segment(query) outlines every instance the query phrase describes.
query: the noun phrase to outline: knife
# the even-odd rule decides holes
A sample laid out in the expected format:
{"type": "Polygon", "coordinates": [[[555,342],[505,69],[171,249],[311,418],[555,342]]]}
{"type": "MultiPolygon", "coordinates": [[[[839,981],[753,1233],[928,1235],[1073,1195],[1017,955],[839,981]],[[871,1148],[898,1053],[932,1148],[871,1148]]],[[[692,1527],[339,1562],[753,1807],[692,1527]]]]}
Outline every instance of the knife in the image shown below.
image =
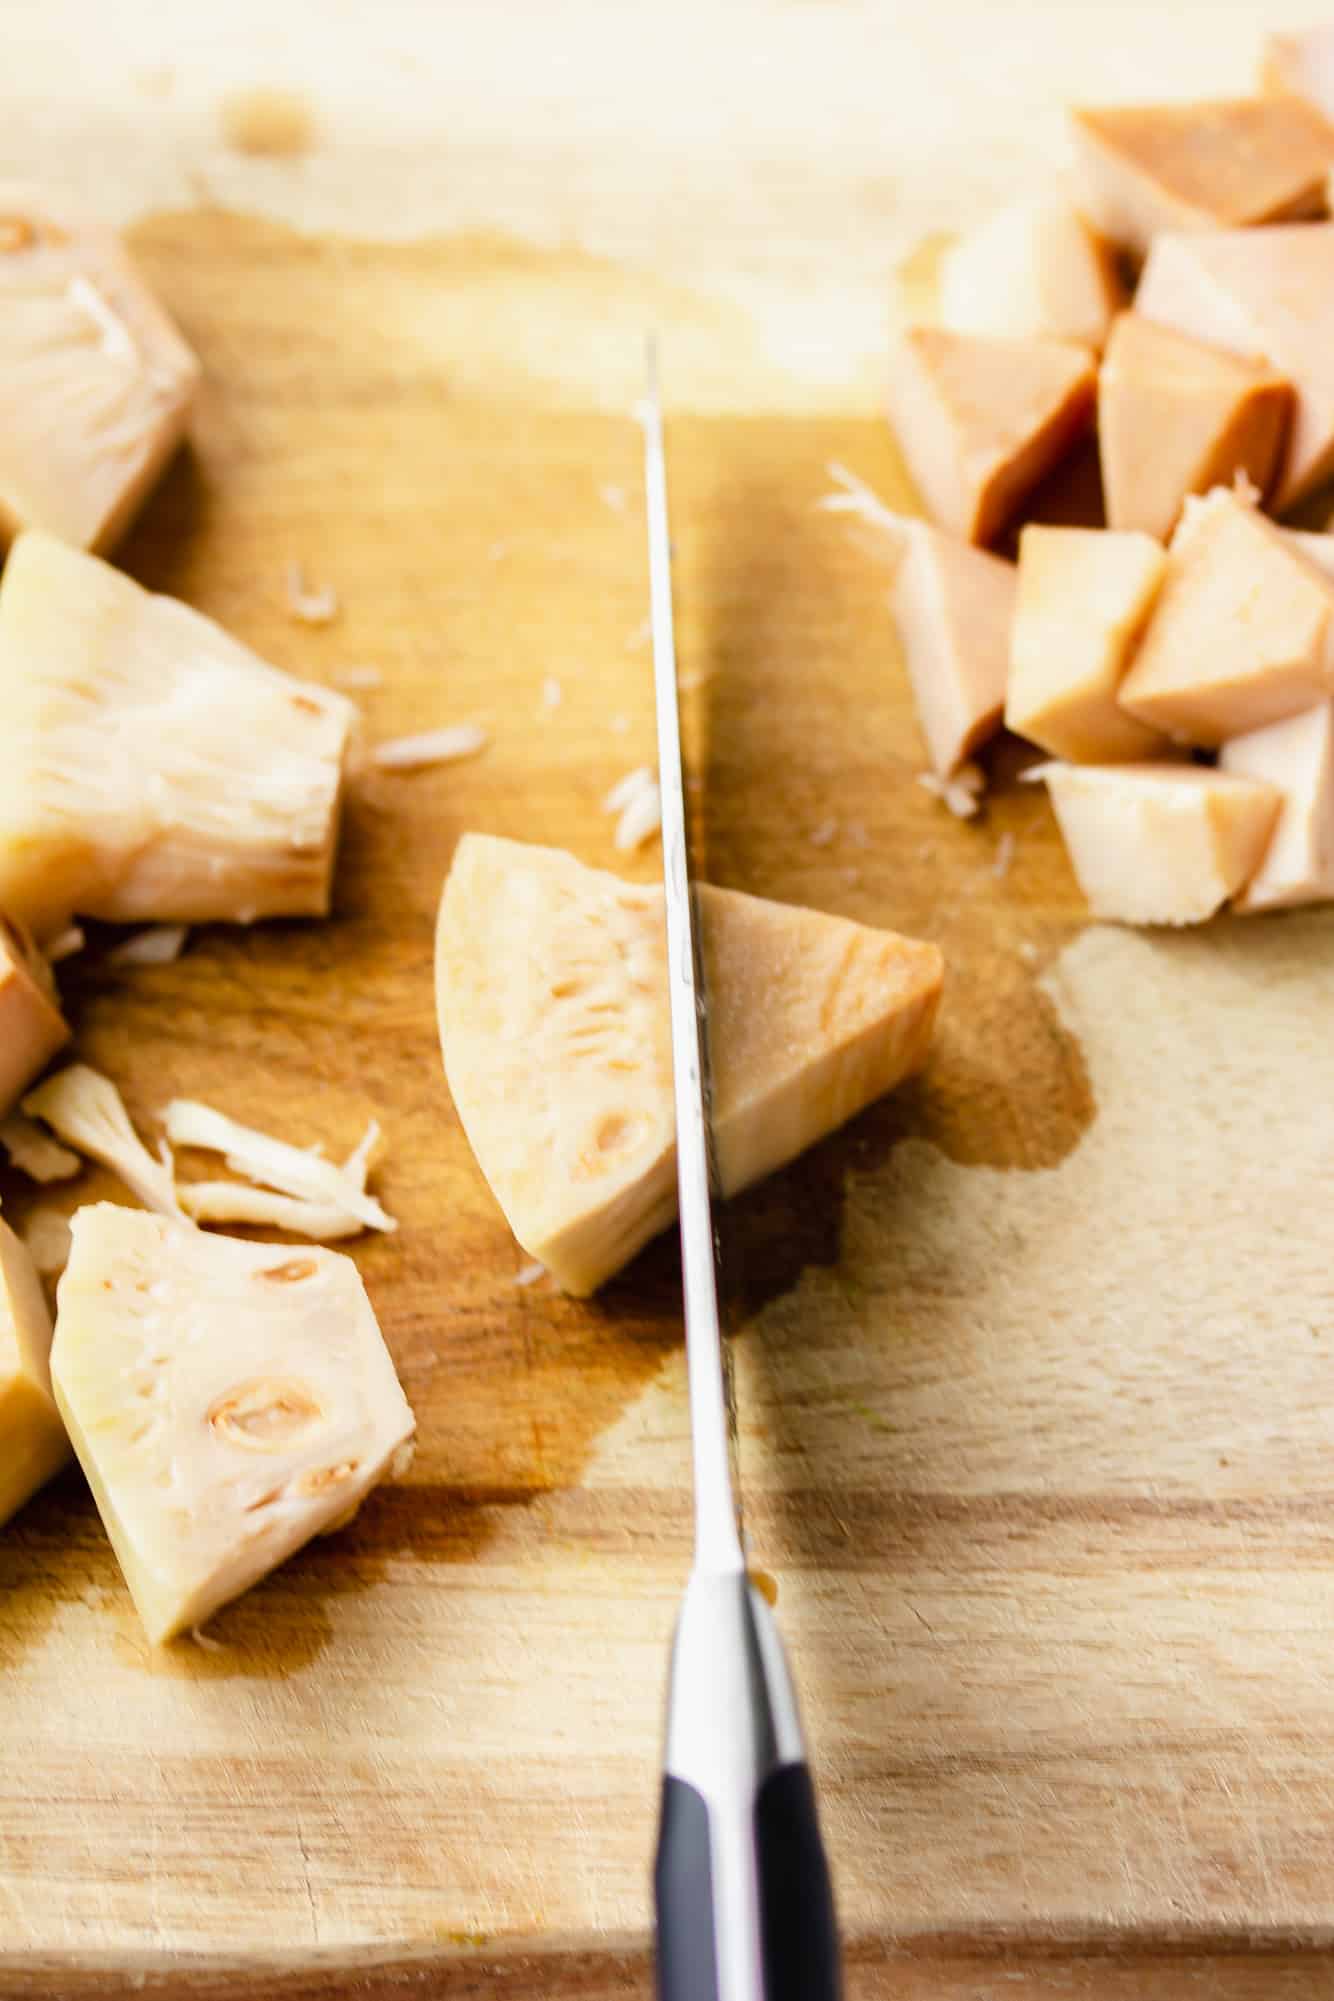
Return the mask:
{"type": "Polygon", "coordinates": [[[676,663],[663,428],[655,346],[649,342],[647,395],[640,412],[644,430],[651,615],[658,741],[684,1306],[694,1477],[694,1559],[673,1643],[655,1880],[659,2001],[838,2001],[842,1982],[832,1892],[791,1678],[770,1607],[749,1579],[734,1468],[735,1425],[727,1358],[721,1334],[711,1195],[707,1030],[689,862],[676,663]]]}

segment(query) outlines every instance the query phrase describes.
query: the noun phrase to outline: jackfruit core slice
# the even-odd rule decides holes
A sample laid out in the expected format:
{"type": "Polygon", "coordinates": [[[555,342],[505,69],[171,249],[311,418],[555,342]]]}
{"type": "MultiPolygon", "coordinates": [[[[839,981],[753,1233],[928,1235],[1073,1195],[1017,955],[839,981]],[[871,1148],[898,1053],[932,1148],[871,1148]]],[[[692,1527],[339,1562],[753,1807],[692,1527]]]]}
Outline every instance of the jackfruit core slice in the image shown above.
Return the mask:
{"type": "Polygon", "coordinates": [[[199,364],[168,315],[153,296],[115,232],[68,215],[57,218],[33,192],[5,184],[0,193],[0,546],[26,527],[40,527],[74,544],[103,552],[119,540],[182,438],[200,378],[199,364]]]}
{"type": "Polygon", "coordinates": [[[328,907],[344,758],[355,710],[345,698],[270,667],[216,624],[176,599],[151,594],[113,567],[39,532],[16,540],[0,580],[0,904],[44,940],[79,915],[112,921],[247,922],[264,916],[324,914],[328,907]]]}
{"type": "MultiPolygon", "coordinates": [[[[437,937],[437,993],[446,1077],[473,1151],[519,1242],[571,1293],[589,1294],[671,1221],[676,1207],[674,1127],[662,892],[591,869],[561,851],[469,833],[459,844],[442,898],[437,937]]],[[[918,1068],[925,1060],[941,988],[942,964],[937,948],[824,914],[707,886],[699,891],[702,954],[709,1013],[714,1128],[721,1186],[729,1195],[782,1165],[918,1068]]]]}
{"type": "Polygon", "coordinates": [[[311,1539],[345,1524],[374,1484],[403,1465],[415,1424],[355,1265],[345,1256],[319,1248],[268,1245],[210,1235],[175,1219],[102,1202],[75,1212],[69,1262],[60,1284],[51,1369],[55,1397],[150,1639],[158,1643],[201,1623],[311,1539]]]}
{"type": "Polygon", "coordinates": [[[0,1524],[65,1463],[69,1456],[69,1444],[52,1395],[49,1362],[52,1332],[51,1321],[38,1275],[26,1246],[0,1221],[0,1524]]]}

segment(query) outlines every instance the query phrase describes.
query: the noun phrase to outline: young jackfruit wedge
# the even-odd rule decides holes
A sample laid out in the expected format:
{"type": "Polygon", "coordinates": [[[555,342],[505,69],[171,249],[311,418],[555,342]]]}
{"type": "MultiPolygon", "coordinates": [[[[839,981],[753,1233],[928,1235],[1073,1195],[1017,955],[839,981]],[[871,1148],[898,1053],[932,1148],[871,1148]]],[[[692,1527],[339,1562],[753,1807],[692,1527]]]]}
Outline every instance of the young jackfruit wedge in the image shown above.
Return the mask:
{"type": "Polygon", "coordinates": [[[199,381],[199,364],[173,323],[151,295],[116,235],[109,230],[53,217],[20,190],[0,187],[0,377],[4,416],[0,431],[0,547],[25,527],[40,527],[78,546],[106,551],[118,540],[180,442],[199,381]]]}
{"type": "Polygon", "coordinates": [[[325,1249],[277,1247],[206,1235],[189,1224],[107,1203],[76,1212],[70,1259],[61,1282],[51,1365],[55,1396],[150,1639],[157,1643],[202,1622],[316,1535],[344,1525],[376,1482],[403,1466],[415,1425],[354,1263],[325,1249]]]}
{"type": "Polygon", "coordinates": [[[70,1031],[61,1014],[50,969],[16,926],[0,915],[0,1118],[9,1112],[27,1086],[68,1039],[70,1031]]]}
{"type": "Polygon", "coordinates": [[[0,901],[42,938],[63,927],[74,912],[115,922],[252,920],[265,916],[324,914],[328,907],[344,755],[356,710],[343,697],[275,670],[208,619],[176,600],[148,593],[122,573],[43,534],[28,533],[14,543],[0,583],[0,901]]]}
{"type": "Polygon", "coordinates": [[[36,1269],[24,1244],[0,1221],[0,1524],[67,1461],[70,1446],[52,1395],[49,1362],[52,1335],[51,1320],[36,1269]]]}
{"type": "MultiPolygon", "coordinates": [[[[519,1242],[572,1293],[590,1293],[671,1221],[677,1200],[662,891],[626,883],[554,850],[469,833],[458,847],[442,898],[437,939],[437,991],[446,1073],[457,1110],[479,1162],[519,1242]]],[[[724,1193],[734,1192],[776,1169],[921,1066],[926,1056],[943,977],[937,948],[824,914],[705,886],[699,898],[709,1020],[718,1167],[724,1193]]]]}

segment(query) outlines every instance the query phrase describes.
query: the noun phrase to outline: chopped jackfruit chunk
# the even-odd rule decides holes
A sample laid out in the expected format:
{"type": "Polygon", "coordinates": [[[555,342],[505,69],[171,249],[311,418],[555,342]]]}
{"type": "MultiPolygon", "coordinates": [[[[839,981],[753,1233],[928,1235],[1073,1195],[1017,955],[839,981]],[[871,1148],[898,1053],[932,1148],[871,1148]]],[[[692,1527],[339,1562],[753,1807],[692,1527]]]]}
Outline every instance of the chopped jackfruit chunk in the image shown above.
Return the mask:
{"type": "Polygon", "coordinates": [[[1281,796],[1276,786],[1194,766],[1081,766],[1054,764],[1044,770],[1052,803],[1074,870],[1094,916],[1129,924],[1178,926],[1203,922],[1244,886],[1259,865],[1277,817],[1281,796]]]}
{"type": "MultiPolygon", "coordinates": [[[[484,1173],[521,1244],[570,1292],[589,1293],[670,1222],[676,1206],[674,1124],[662,893],[588,868],[563,852],[470,833],[457,850],[442,899],[437,943],[437,991],[446,1071],[456,1108],[484,1173]]],[[[896,1084],[925,1061],[941,985],[941,955],[932,947],[827,915],[705,886],[699,897],[712,1067],[714,1131],[722,1189],[732,1193],[780,1166],[896,1084]]]]}
{"type": "Polygon", "coordinates": [[[320,1247],[277,1247],[208,1235],[187,1222],[99,1203],[75,1213],[71,1258],[61,1281],[51,1366],[55,1395],[149,1637],[158,1643],[201,1623],[311,1539],[345,1524],[374,1485],[402,1466],[415,1425],[354,1263],[320,1247]]]}
{"type": "Polygon", "coordinates": [[[52,1333],[50,1316],[37,1272],[21,1240],[0,1220],[0,1524],[5,1520],[70,1457],[68,1440],[52,1395],[49,1361],[52,1333]]]}
{"type": "Polygon", "coordinates": [[[931,514],[941,526],[971,542],[991,543],[1030,492],[1090,426],[1094,409],[1096,374],[1091,351],[1073,343],[1047,340],[1014,340],[952,333],[933,327],[908,327],[896,337],[889,377],[889,414],[902,454],[931,514]]]}
{"type": "Polygon", "coordinates": [[[1115,321],[1099,375],[1098,408],[1099,449],[1108,525],[1115,529],[1138,529],[1165,540],[1174,527],[1186,497],[1244,476],[1262,497],[1271,490],[1279,473],[1293,408],[1292,386],[1267,365],[1240,357],[1130,312],[1115,321]]]}
{"type": "Polygon", "coordinates": [[[77,546],[105,552],[119,539],[181,440],[199,380],[199,364],[173,323],[154,298],[114,232],[51,213],[42,201],[7,187],[0,189],[0,379],[4,421],[0,423],[0,547],[26,527],[41,528],[77,546]]]}
{"type": "Polygon", "coordinates": [[[1219,489],[1188,505],[1170,546],[1167,573],[1146,634],[1118,694],[1122,707],[1141,722],[1192,744],[1215,748],[1229,738],[1307,708],[1334,691],[1334,583],[1290,544],[1283,533],[1231,490],[1219,489]]]}
{"type": "Polygon", "coordinates": [[[1138,314],[1256,363],[1265,363],[1292,383],[1295,399],[1290,431],[1272,502],[1276,512],[1286,511],[1334,472],[1334,223],[1310,223],[1252,229],[1167,234],[1156,238],[1135,300],[1138,314]]]}
{"type": "Polygon", "coordinates": [[[1247,98],[1207,102],[1112,106],[1074,110],[1071,119],[1090,215],[1110,238],[1142,254],[1159,231],[1220,228],[1320,216],[1326,212],[1325,176],[1334,158],[1334,130],[1313,106],[1291,96],[1284,99],[1247,98]]]}
{"type": "Polygon", "coordinates": [[[50,969],[18,927],[0,916],[0,1118],[10,1110],[25,1089],[69,1038],[69,1029],[61,1014],[50,969]]]}
{"type": "Polygon", "coordinates": [[[328,906],[345,751],[355,712],[346,698],[274,669],[208,619],[176,600],[150,594],[123,574],[46,536],[30,532],[15,542],[0,582],[0,901],[42,938],[62,929],[75,912],[116,922],[251,921],[264,916],[324,914],[328,906]]]}
{"type": "Polygon", "coordinates": [[[1115,698],[1133,648],[1149,616],[1166,567],[1166,555],[1157,543],[1144,534],[1029,526],[1022,531],[1005,716],[1007,726],[1057,755],[1079,762],[1141,761],[1163,747],[1162,738],[1121,710],[1115,698]]]}

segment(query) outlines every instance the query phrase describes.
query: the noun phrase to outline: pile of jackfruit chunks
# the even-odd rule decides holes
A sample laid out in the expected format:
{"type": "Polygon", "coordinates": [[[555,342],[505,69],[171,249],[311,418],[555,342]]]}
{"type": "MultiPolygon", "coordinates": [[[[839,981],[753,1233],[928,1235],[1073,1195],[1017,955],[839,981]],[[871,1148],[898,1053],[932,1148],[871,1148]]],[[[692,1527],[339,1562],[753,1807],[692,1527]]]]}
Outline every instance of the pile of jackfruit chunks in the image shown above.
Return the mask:
{"type": "Polygon", "coordinates": [[[404,1466],[415,1424],[354,1262],[315,1243],[278,1246],[207,1234],[191,1218],[280,1222],[322,1237],[393,1224],[365,1188],[375,1135],[340,1166],[185,1102],[168,1108],[166,1140],[211,1147],[252,1181],[183,1182],[138,1139],[112,1081],[76,1062],[30,1089],[69,1040],[52,964],[82,943],[76,917],[134,926],[142,961],[169,956],[185,924],[327,914],[343,781],[355,710],[342,695],[282,673],[186,604],[149,593],[96,553],[113,548],[181,440],[200,374],[194,355],[135,270],[117,237],[12,190],[0,195],[0,359],[9,392],[0,451],[0,1117],[0,1145],[35,1180],[77,1176],[86,1157],[113,1167],[144,1207],[102,1201],[80,1207],[54,1251],[0,1223],[0,1523],[77,1453],[150,1640],[192,1629],[315,1534],[345,1522],[374,1483],[404,1466]],[[64,1267],[54,1328],[41,1276],[64,1267]]]}
{"type": "Polygon", "coordinates": [[[1145,926],[1198,924],[1226,904],[1243,913],[1316,902],[1334,896],[1334,536],[1306,528],[1334,471],[1334,27],[1268,38],[1254,97],[1071,111],[1076,180],[1069,197],[1020,202],[991,217],[944,252],[934,318],[897,327],[891,374],[890,421],[931,523],[901,516],[893,607],[937,783],[970,808],[957,776],[1002,723],[1049,754],[1043,776],[1077,877],[1095,916],[1145,926]],[[1023,518],[1040,483],[1095,433],[1106,528],[1055,527],[1023,518]],[[1017,564],[987,545],[1011,546],[1017,528],[1017,564]]]}

